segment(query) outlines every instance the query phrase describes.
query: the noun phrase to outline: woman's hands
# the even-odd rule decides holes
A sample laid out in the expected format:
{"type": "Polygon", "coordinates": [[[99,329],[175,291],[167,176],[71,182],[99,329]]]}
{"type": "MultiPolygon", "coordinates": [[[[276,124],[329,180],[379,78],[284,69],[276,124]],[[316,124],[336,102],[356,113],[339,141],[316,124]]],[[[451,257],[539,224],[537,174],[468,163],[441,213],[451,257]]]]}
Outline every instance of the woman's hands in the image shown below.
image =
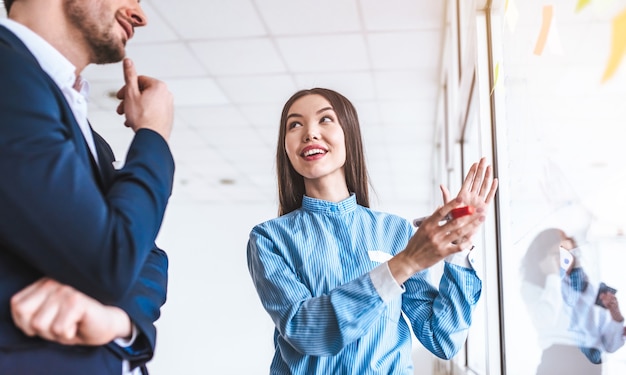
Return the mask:
{"type": "Polygon", "coordinates": [[[474,163],[471,167],[456,198],[450,200],[450,195],[447,189],[441,186],[444,201],[444,205],[435,211],[430,217],[423,221],[417,231],[409,241],[406,248],[388,262],[391,273],[399,284],[403,283],[414,274],[435,264],[447,256],[460,251],[471,246],[471,238],[478,230],[485,218],[485,214],[496,193],[498,180],[492,177],[492,167],[486,163],[486,159],[482,158],[479,163],[474,163]],[[468,204],[476,209],[472,214],[440,224],[452,209],[468,204]]]}
{"type": "MultiPolygon", "coordinates": [[[[471,167],[456,198],[463,205],[471,206],[475,208],[475,213],[480,212],[485,212],[493,199],[497,190],[498,182],[497,178],[492,179],[492,169],[491,165],[487,165],[486,159],[482,157],[479,163],[474,163],[471,167]]],[[[441,184],[440,188],[442,192],[444,203],[446,204],[450,202],[450,194],[446,187],[441,184]]],[[[459,244],[467,242],[476,231],[469,236],[465,236],[457,239],[455,243],[459,244]]],[[[478,226],[474,229],[478,230],[478,226]]],[[[481,216],[484,218],[484,214],[481,216]]]]}

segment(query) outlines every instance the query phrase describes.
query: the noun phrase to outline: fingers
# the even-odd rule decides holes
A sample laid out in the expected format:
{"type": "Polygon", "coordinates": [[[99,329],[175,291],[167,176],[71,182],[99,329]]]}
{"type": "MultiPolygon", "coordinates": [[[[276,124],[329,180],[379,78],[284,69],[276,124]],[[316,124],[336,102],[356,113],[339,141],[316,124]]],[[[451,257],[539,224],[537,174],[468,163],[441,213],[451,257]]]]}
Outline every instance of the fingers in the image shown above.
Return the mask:
{"type": "Polygon", "coordinates": [[[482,157],[479,162],[472,182],[471,193],[476,194],[483,195],[479,193],[482,186],[487,179],[485,175],[485,170],[486,168],[488,173],[490,171],[490,167],[486,166],[487,162],[485,157],[482,157]]]}
{"type": "Polygon", "coordinates": [[[479,162],[472,164],[460,189],[459,196],[462,197],[466,204],[481,205],[489,204],[493,199],[497,190],[498,184],[497,178],[493,178],[493,167],[487,164],[487,159],[483,156],[479,162]]]}
{"type": "Polygon", "coordinates": [[[135,95],[139,95],[139,87],[137,74],[133,63],[131,59],[125,58],[123,61],[123,70],[125,85],[126,90],[127,94],[135,95]]]}
{"type": "Polygon", "coordinates": [[[447,221],[448,215],[452,209],[457,207],[462,201],[457,197],[440,207],[429,217],[423,221],[418,230],[422,229],[431,233],[431,237],[433,241],[441,241],[448,244],[452,243],[457,251],[471,246],[471,238],[478,230],[480,226],[485,219],[482,208],[478,207],[473,214],[447,221]]]}
{"type": "Polygon", "coordinates": [[[126,57],[123,62],[124,85],[116,94],[117,98],[121,100],[116,109],[117,114],[125,116],[124,125],[136,132],[140,129],[145,128],[152,130],[160,134],[167,141],[169,138],[173,124],[173,112],[174,108],[173,96],[165,83],[153,78],[137,74],[134,63],[126,57]]]}
{"type": "Polygon", "coordinates": [[[131,59],[125,58],[123,61],[123,73],[125,85],[117,92],[116,97],[121,100],[116,109],[116,111],[119,115],[123,115],[125,112],[125,100],[139,95],[139,86],[137,74],[133,63],[131,59]]]}
{"type": "Polygon", "coordinates": [[[445,204],[449,202],[451,198],[451,196],[449,191],[444,185],[440,185],[440,189],[442,193],[443,199],[443,203],[445,204]]]}
{"type": "Polygon", "coordinates": [[[11,299],[11,313],[14,323],[19,328],[28,336],[33,336],[37,334],[31,323],[33,318],[37,313],[41,305],[46,301],[47,293],[42,290],[48,290],[54,287],[54,281],[46,278],[42,278],[15,294],[11,299]]]}
{"type": "Polygon", "coordinates": [[[124,103],[123,101],[118,104],[116,111],[119,115],[123,115],[125,113],[124,108],[124,103]]]}
{"type": "Polygon", "coordinates": [[[617,299],[613,293],[607,292],[605,292],[600,294],[600,298],[603,304],[607,307],[613,306],[617,306],[617,299]]]}
{"type": "Polygon", "coordinates": [[[452,220],[442,226],[442,230],[445,231],[445,240],[459,246],[461,249],[471,247],[472,237],[477,233],[480,226],[486,218],[482,215],[477,215],[473,214],[468,216],[452,220]]]}
{"type": "Polygon", "coordinates": [[[496,178],[495,177],[491,183],[491,188],[486,198],[485,197],[485,202],[486,204],[490,204],[494,197],[496,193],[498,186],[499,182],[500,181],[496,178]]]}
{"type": "Polygon", "coordinates": [[[461,191],[466,191],[471,192],[472,190],[478,167],[478,163],[474,163],[470,168],[463,182],[461,187],[461,191]]]}
{"type": "MultiPolygon", "coordinates": [[[[453,200],[447,201],[444,205],[440,207],[427,219],[425,221],[435,222],[438,225],[439,222],[446,220],[448,215],[452,209],[456,208],[462,201],[460,197],[457,197],[453,200]]],[[[442,193],[445,188],[442,187],[442,193]]],[[[444,200],[446,198],[444,192],[444,200]]]]}
{"type": "Polygon", "coordinates": [[[66,344],[76,344],[78,329],[84,310],[84,306],[80,300],[82,294],[71,287],[61,284],[54,280],[46,278],[42,278],[16,294],[11,300],[11,311],[14,323],[28,336],[38,336],[48,340],[66,344]]]}
{"type": "MultiPolygon", "coordinates": [[[[490,165],[485,168],[484,173],[481,178],[482,178],[482,182],[480,185],[480,190],[478,191],[478,195],[482,197],[486,196],[488,190],[490,186],[490,183],[492,179],[492,168],[490,165]]],[[[485,158],[481,159],[481,164],[484,159],[485,158]]]]}
{"type": "Polygon", "coordinates": [[[88,298],[69,286],[64,286],[54,302],[56,305],[56,314],[50,324],[40,335],[45,338],[64,344],[72,344],[77,343],[79,330],[79,325],[85,313],[85,302],[82,300],[88,298]]]}

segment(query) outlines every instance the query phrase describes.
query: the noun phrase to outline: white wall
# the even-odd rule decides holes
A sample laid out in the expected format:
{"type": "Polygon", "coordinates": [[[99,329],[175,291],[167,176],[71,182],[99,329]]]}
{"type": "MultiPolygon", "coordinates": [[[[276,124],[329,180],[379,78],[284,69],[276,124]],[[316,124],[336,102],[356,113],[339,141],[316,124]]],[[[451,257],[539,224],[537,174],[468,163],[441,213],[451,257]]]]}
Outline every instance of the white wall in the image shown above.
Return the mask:
{"type": "Polygon", "coordinates": [[[169,206],[163,226],[157,242],[168,253],[170,262],[168,300],[162,311],[162,317],[157,323],[158,335],[155,359],[148,365],[152,375],[165,375],[189,373],[234,375],[245,374],[267,374],[273,351],[272,343],[273,325],[269,317],[262,308],[247,269],[246,258],[246,246],[248,235],[254,225],[275,216],[276,209],[275,204],[238,206],[225,203],[196,205],[178,204],[173,201],[169,206]]]}

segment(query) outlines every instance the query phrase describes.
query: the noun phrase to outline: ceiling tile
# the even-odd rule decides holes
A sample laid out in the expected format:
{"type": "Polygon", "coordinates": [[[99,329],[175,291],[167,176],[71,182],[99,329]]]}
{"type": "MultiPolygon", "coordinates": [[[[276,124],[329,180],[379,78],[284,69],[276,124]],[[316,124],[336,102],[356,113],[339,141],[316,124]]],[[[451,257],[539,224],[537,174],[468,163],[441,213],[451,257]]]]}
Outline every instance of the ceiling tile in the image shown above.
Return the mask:
{"type": "Polygon", "coordinates": [[[94,81],[89,81],[89,108],[90,112],[95,109],[106,111],[115,112],[118,105],[119,105],[120,101],[116,96],[117,92],[123,87],[123,80],[103,80],[101,81],[98,80],[94,81]]]}
{"type": "Polygon", "coordinates": [[[351,98],[347,98],[351,100],[357,111],[361,125],[362,127],[371,126],[375,126],[382,123],[383,119],[380,109],[380,104],[378,100],[352,100],[351,98]]]}
{"type": "Polygon", "coordinates": [[[378,98],[383,100],[392,99],[429,99],[433,97],[433,93],[438,92],[439,84],[439,71],[437,67],[432,69],[423,69],[407,71],[391,71],[375,72],[374,76],[377,88],[378,98]]]}
{"type": "MultiPolygon", "coordinates": [[[[124,81],[122,63],[118,63],[102,65],[95,65],[93,64],[86,67],[81,74],[81,75],[91,83],[97,81],[107,81],[116,82],[116,87],[120,88],[124,85],[124,81]]],[[[139,74],[143,74],[141,67],[137,69],[139,74]]]]}
{"type": "Polygon", "coordinates": [[[132,40],[132,44],[152,43],[161,42],[171,42],[178,39],[175,29],[166,23],[161,16],[153,7],[149,0],[145,0],[141,2],[141,7],[147,17],[147,26],[135,30],[135,34],[132,40]]]}
{"type": "Polygon", "coordinates": [[[355,0],[319,0],[315,1],[303,0],[293,0],[289,1],[279,0],[255,0],[260,13],[271,34],[279,36],[285,35],[342,33],[346,32],[357,31],[361,29],[357,8],[355,0]]]}
{"type": "Polygon", "coordinates": [[[255,127],[277,135],[282,108],[284,104],[287,100],[289,96],[284,96],[274,103],[252,104],[243,104],[239,106],[239,109],[245,118],[255,127]]]}
{"type": "Polygon", "coordinates": [[[250,146],[254,146],[260,143],[263,145],[263,143],[259,141],[259,137],[256,132],[249,125],[233,124],[231,123],[229,127],[198,128],[198,135],[209,141],[209,142],[217,147],[223,148],[227,152],[245,152],[250,146]],[[236,147],[238,151],[234,151],[236,147]]]}
{"type": "Polygon", "coordinates": [[[165,0],[150,0],[153,7],[169,25],[175,25],[178,34],[185,39],[195,40],[200,39],[231,38],[267,35],[267,33],[263,24],[259,17],[251,0],[206,1],[188,0],[179,0],[175,1],[165,0]]]}
{"type": "Polygon", "coordinates": [[[436,99],[419,99],[421,100],[410,101],[398,100],[390,101],[386,100],[380,102],[382,121],[387,124],[396,122],[407,123],[405,122],[416,123],[429,123],[434,124],[436,119],[436,99]]]}
{"type": "Polygon", "coordinates": [[[165,80],[174,97],[175,105],[179,107],[207,105],[205,106],[214,106],[227,104],[231,102],[225,95],[212,78],[186,78],[184,79],[169,79],[165,80]]]}
{"type": "Polygon", "coordinates": [[[360,0],[361,9],[367,30],[378,31],[428,29],[438,30],[443,29],[445,7],[446,1],[426,1],[404,0],[360,0]]]}
{"type": "Polygon", "coordinates": [[[362,35],[358,34],[323,36],[283,37],[277,39],[277,43],[290,71],[295,73],[359,71],[366,70],[370,68],[366,45],[362,35]]]}
{"type": "Polygon", "coordinates": [[[367,72],[352,72],[332,73],[324,73],[298,74],[295,76],[297,84],[301,88],[310,88],[319,87],[331,89],[336,91],[347,97],[350,101],[359,100],[371,100],[376,97],[376,93],[371,73],[367,72]]]}
{"type": "MultiPolygon", "coordinates": [[[[218,77],[217,80],[224,91],[232,101],[242,104],[274,103],[285,101],[297,90],[291,75],[263,75],[261,76],[247,76],[225,77],[218,77]]],[[[280,113],[282,106],[276,110],[280,113]]]]}
{"type": "MultiPolygon", "coordinates": [[[[201,76],[207,74],[206,70],[197,60],[184,43],[170,43],[142,44],[129,44],[126,55],[134,61],[136,71],[140,75],[145,75],[164,80],[168,78],[177,78],[201,76]]],[[[83,75],[89,80],[117,80],[123,84],[123,70],[121,62],[120,63],[101,65],[90,65],[84,70],[83,75]]]]}
{"type": "Polygon", "coordinates": [[[421,125],[418,123],[407,123],[403,124],[395,123],[384,127],[384,138],[389,145],[396,145],[400,147],[393,147],[394,149],[398,148],[402,149],[415,147],[422,148],[427,148],[430,152],[434,139],[434,130],[435,128],[433,124],[427,123],[421,125]]]}
{"type": "Polygon", "coordinates": [[[128,49],[128,56],[134,60],[138,73],[158,78],[163,80],[169,78],[195,77],[206,74],[206,71],[189,50],[185,44],[181,43],[161,43],[157,44],[152,44],[136,45],[128,49]]]}
{"type": "Polygon", "coordinates": [[[406,69],[429,68],[437,68],[440,66],[441,52],[443,41],[442,32],[438,30],[427,30],[429,31],[383,33],[369,34],[367,38],[372,58],[372,67],[375,69],[406,69]]]}
{"type": "Polygon", "coordinates": [[[284,71],[285,67],[271,40],[258,38],[250,39],[236,39],[195,42],[190,43],[190,47],[211,74],[216,75],[244,75],[274,73],[279,73],[284,71]]]}

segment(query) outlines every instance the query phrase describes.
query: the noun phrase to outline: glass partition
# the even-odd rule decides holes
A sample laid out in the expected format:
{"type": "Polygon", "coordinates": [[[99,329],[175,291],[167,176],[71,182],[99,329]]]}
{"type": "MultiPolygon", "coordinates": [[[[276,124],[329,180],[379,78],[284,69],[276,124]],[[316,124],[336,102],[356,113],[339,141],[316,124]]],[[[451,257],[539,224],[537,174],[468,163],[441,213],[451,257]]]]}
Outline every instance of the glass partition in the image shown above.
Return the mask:
{"type": "Polygon", "coordinates": [[[493,62],[491,66],[495,84],[493,91],[497,137],[498,173],[500,178],[499,207],[504,324],[502,357],[506,374],[594,374],[617,375],[626,373],[626,349],[624,345],[624,323],[622,314],[626,314],[626,239],[624,235],[626,206],[626,63],[622,62],[626,44],[626,1],[507,1],[493,1],[491,30],[493,62]],[[613,288],[602,294],[603,283],[613,288]]]}

